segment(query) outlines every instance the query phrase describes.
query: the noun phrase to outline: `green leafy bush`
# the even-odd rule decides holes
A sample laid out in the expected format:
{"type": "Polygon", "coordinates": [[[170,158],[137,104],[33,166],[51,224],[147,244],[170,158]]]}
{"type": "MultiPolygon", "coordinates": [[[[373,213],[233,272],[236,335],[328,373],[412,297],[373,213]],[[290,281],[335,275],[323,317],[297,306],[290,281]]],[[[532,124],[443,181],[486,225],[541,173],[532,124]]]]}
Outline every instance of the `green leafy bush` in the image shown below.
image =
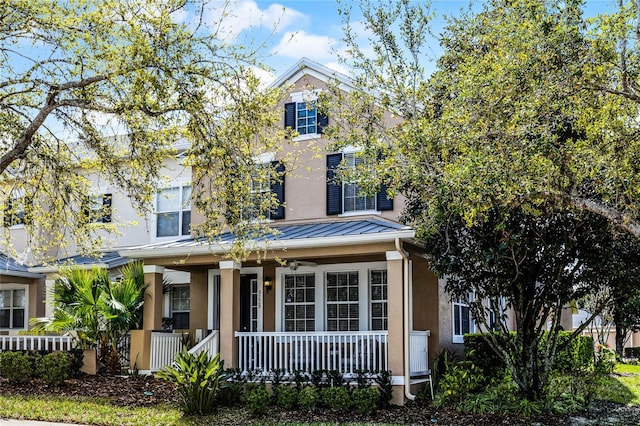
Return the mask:
{"type": "Polygon", "coordinates": [[[372,387],[367,388],[362,388],[356,389],[352,392],[353,402],[358,413],[363,414],[368,414],[372,413],[376,411],[378,407],[379,397],[379,393],[377,389],[372,387]]]}
{"type": "Polygon", "coordinates": [[[353,402],[350,395],[348,390],[344,387],[340,386],[338,387],[331,387],[325,388],[321,390],[321,394],[323,403],[329,408],[336,411],[342,412],[346,411],[351,408],[353,402]]]}
{"type": "Polygon", "coordinates": [[[247,407],[252,415],[261,414],[265,413],[270,403],[271,398],[269,392],[264,384],[256,384],[257,386],[248,387],[250,390],[246,399],[247,407]]]}
{"type": "Polygon", "coordinates": [[[296,388],[291,386],[280,385],[275,388],[276,405],[282,408],[287,409],[294,409],[298,402],[298,392],[296,388]]]}
{"type": "Polygon", "coordinates": [[[13,351],[0,352],[0,375],[7,378],[12,382],[19,383],[28,381],[31,377],[33,373],[32,363],[28,356],[25,352],[13,351]]]}
{"type": "Polygon", "coordinates": [[[376,377],[375,381],[378,386],[379,394],[379,406],[383,408],[388,408],[393,397],[392,376],[391,371],[386,371],[381,371],[376,377]]]}
{"type": "Polygon", "coordinates": [[[298,399],[298,403],[299,407],[307,409],[312,409],[317,407],[320,401],[320,397],[317,388],[311,386],[307,386],[302,388],[299,392],[298,399]]]}
{"type": "Polygon", "coordinates": [[[191,354],[185,351],[176,355],[174,365],[164,367],[155,375],[158,377],[176,385],[180,400],[180,405],[185,414],[198,414],[202,415],[210,413],[217,408],[220,390],[225,381],[222,368],[223,363],[219,358],[219,354],[212,358],[204,351],[197,355],[191,354]]]}
{"type": "Polygon", "coordinates": [[[71,363],[70,369],[71,377],[77,378],[82,374],[81,370],[84,364],[84,353],[83,349],[79,348],[73,348],[68,353],[70,357],[71,363]]]}
{"type": "Polygon", "coordinates": [[[53,352],[36,358],[36,374],[44,380],[48,385],[58,385],[62,383],[71,376],[71,369],[72,363],[71,356],[65,352],[53,352]]]}
{"type": "Polygon", "coordinates": [[[450,403],[459,403],[469,394],[480,390],[482,386],[486,381],[483,371],[470,361],[466,361],[457,363],[449,367],[440,380],[440,385],[441,393],[435,401],[439,405],[450,403]]]}
{"type": "MultiPolygon", "coordinates": [[[[506,370],[506,366],[503,361],[499,358],[491,348],[485,338],[485,334],[469,334],[464,336],[465,350],[465,358],[484,371],[487,378],[492,378],[501,377],[506,370]]],[[[593,339],[589,336],[577,336],[563,350],[557,351],[553,366],[554,371],[568,372],[590,368],[593,364],[593,339]]],[[[571,331],[563,331],[558,333],[558,339],[557,343],[559,347],[566,343],[572,333],[571,331]]],[[[495,336],[499,339],[515,339],[515,333],[511,333],[507,335],[496,333],[495,336]]],[[[540,350],[540,356],[544,355],[544,350],[547,343],[546,338],[542,340],[540,350]]]]}

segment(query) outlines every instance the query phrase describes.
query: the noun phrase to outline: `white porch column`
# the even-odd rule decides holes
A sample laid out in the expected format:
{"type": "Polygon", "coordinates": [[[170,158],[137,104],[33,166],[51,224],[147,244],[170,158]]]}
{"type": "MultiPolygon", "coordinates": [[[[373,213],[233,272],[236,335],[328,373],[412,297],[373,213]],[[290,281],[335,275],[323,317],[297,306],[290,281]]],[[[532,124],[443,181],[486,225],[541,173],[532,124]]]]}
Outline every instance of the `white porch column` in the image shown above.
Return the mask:
{"type": "Polygon", "coordinates": [[[233,333],[240,330],[240,277],[241,263],[233,261],[220,261],[220,268],[220,355],[221,359],[225,361],[225,368],[238,367],[238,343],[233,333]]]}

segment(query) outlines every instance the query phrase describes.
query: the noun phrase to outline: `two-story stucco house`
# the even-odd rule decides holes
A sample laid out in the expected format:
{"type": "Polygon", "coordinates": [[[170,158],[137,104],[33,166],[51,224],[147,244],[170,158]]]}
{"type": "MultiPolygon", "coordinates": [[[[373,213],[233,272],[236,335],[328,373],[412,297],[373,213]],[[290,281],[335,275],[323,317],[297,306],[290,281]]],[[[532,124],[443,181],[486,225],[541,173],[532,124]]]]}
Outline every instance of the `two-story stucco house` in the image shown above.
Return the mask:
{"type": "MultiPolygon", "coordinates": [[[[119,250],[120,256],[144,260],[149,295],[144,308],[144,330],[133,332],[131,355],[140,370],[156,370],[164,361],[158,352],[168,345],[166,334],[153,332],[162,328],[163,317],[174,317],[174,328],[216,330],[207,340],[213,339],[226,367],[238,367],[244,370],[261,369],[307,370],[328,369],[352,374],[359,370],[377,371],[390,369],[396,389],[395,401],[402,403],[404,394],[411,395],[411,384],[423,383],[439,347],[441,328],[461,335],[469,330],[468,312],[458,306],[456,315],[440,290],[438,279],[429,269],[412,229],[396,222],[404,203],[402,198],[390,199],[382,189],[375,197],[362,194],[355,183],[337,182],[333,178],[337,167],[342,161],[355,162],[354,151],[329,152],[321,128],[332,120],[309,106],[314,90],[323,90],[329,80],[337,78],[348,91],[349,79],[304,58],[272,84],[292,87],[282,107],[282,126],[296,130],[298,147],[313,140],[314,147],[325,149],[321,158],[315,151],[297,155],[295,171],[284,160],[289,145],[283,143],[281,152],[274,152],[269,161],[281,161],[288,173],[270,188],[283,203],[283,207],[271,213],[269,224],[279,232],[256,243],[265,248],[241,263],[228,260],[226,255],[235,237],[231,234],[222,235],[220,244],[213,246],[188,235],[176,235],[175,230],[185,229],[185,213],[190,210],[188,203],[176,204],[171,216],[176,221],[171,239],[159,239],[153,243],[119,250]],[[181,291],[172,293],[168,308],[162,282],[168,269],[179,270],[189,275],[189,282],[181,291]]],[[[183,195],[176,198],[186,200],[182,186],[183,195]]]]}

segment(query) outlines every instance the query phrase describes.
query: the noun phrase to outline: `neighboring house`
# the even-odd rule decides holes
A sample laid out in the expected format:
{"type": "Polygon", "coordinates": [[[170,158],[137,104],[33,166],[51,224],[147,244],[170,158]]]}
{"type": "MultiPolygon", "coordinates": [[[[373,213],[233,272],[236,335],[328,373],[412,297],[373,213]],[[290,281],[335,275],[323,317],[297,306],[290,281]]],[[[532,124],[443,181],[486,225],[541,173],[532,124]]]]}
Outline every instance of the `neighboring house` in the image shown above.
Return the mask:
{"type": "Polygon", "coordinates": [[[0,254],[0,335],[13,335],[28,329],[29,325],[28,319],[44,315],[44,275],[30,272],[27,267],[4,254],[0,254]]]}

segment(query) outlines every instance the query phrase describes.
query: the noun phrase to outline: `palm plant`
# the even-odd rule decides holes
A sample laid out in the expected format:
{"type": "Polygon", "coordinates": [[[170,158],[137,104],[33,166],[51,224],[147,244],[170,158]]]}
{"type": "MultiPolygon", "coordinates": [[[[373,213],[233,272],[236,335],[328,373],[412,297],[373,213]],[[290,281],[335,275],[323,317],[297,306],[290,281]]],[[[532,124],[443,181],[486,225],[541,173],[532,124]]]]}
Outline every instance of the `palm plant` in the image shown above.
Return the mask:
{"type": "MultiPolygon", "coordinates": [[[[56,280],[51,295],[54,307],[53,316],[49,318],[40,318],[32,320],[34,330],[40,332],[54,332],[67,331],[76,333],[80,347],[84,349],[92,349],[100,345],[103,358],[110,358],[119,362],[117,355],[117,348],[128,331],[141,326],[145,288],[142,262],[134,262],[121,268],[122,276],[117,282],[110,280],[106,269],[91,269],[71,268],[63,270],[60,278],[56,280]]],[[[116,370],[117,366],[110,368],[116,370]]]]}

